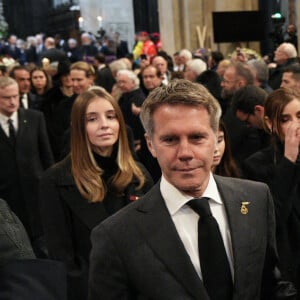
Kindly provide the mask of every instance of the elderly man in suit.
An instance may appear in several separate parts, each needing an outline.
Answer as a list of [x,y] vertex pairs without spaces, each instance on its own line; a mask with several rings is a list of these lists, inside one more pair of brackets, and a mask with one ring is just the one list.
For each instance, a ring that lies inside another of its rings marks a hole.
[[216,143],[216,135],[221,111],[218,103],[203,86],[184,80],[178,80],[158,88],[150,94],[142,106],[141,117],[145,129],[149,150],[157,159],[162,171],[161,181],[141,199],[109,218],[93,230],[92,237],[93,246],[90,261],[90,288],[89,299],[173,299],[196,299],[200,300],[217,299],[252,299],[273,299],[274,270],[277,260],[274,231],[274,221],[273,202],[268,188],[265,184],[237,179],[214,176],[211,171]]
[[36,252],[37,256],[43,256],[43,247],[41,243],[42,230],[39,218],[39,209],[37,192],[39,179],[43,171],[52,165],[54,161],[47,134],[44,118],[41,112],[28,109],[27,110],[20,108],[18,83],[10,77],[1,77],[0,80],[0,180],[0,197],[6,200],[13,211],[20,219],[28,233],[33,247]]

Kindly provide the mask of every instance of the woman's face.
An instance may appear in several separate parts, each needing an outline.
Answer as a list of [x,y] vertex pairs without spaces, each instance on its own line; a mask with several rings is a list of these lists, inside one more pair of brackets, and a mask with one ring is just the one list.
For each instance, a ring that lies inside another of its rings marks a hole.
[[47,79],[44,73],[45,72],[39,71],[41,70],[37,70],[32,73],[31,78],[33,86],[37,89],[44,89],[46,87],[47,83]]
[[60,81],[61,79],[61,85],[66,88],[72,88],[73,86],[72,80],[70,75],[62,75]]
[[107,100],[103,98],[98,97],[89,104],[87,108],[85,117],[86,121],[86,130],[88,138],[93,150],[97,153],[103,156],[110,156],[113,146],[117,141],[119,136],[119,132],[120,126],[116,113],[111,103]]
[[281,129],[284,137],[288,134],[291,134],[293,131],[298,137],[300,134],[300,101],[299,99],[295,99],[291,101],[284,107],[284,108],[282,112],[280,121],[281,125]]
[[93,81],[91,77],[87,77],[86,74],[87,73],[83,70],[80,70],[74,69],[70,71],[71,78],[73,85],[73,89],[75,93],[79,95],[85,91],[92,85],[92,81]]
[[213,166],[213,168],[220,164],[222,158],[225,150],[225,147],[224,132],[220,130],[217,133],[217,142],[216,147],[214,152],[212,168]]

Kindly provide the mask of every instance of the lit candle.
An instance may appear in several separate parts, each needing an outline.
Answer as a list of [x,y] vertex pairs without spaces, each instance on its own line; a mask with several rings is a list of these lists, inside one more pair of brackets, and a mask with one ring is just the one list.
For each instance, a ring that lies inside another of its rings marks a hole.
[[97,17],[99,27],[102,28],[102,17],[100,16]]
[[84,21],[83,17],[79,17],[78,20],[79,24],[79,28],[82,29],[83,29],[83,25]]

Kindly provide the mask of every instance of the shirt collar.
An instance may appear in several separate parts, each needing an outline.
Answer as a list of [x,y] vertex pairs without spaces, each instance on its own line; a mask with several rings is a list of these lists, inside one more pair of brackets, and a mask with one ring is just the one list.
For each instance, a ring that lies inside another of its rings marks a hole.
[[13,122],[13,124],[17,124],[17,119],[18,115],[16,110],[10,117],[8,117],[5,115],[1,113],[0,114],[0,123],[3,124],[7,124],[8,119],[11,119]]
[[[185,194],[180,191],[166,180],[162,174],[160,185],[160,190],[167,207],[171,215],[176,214],[181,208],[183,206],[189,201],[194,198]],[[223,203],[219,194],[215,180],[211,172],[210,174],[209,181],[207,187],[203,193],[202,197],[207,197],[216,203],[222,205]]]

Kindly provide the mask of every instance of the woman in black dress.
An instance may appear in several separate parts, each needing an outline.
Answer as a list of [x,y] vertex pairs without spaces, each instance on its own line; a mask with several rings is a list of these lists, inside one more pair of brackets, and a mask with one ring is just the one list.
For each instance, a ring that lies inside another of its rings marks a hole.
[[300,95],[295,91],[281,88],[271,93],[267,98],[265,105],[265,125],[272,137],[272,141],[271,146],[254,154],[245,161],[244,166],[244,174],[247,178],[267,183],[271,190],[274,199],[277,227],[277,242],[280,261],[280,268],[282,272],[283,278],[292,281],[300,291],[300,158],[299,152],[300,138]]
[[48,170],[41,179],[40,194],[41,211],[46,241],[48,247],[50,258],[65,262],[68,276],[68,299],[87,299],[87,291],[89,260],[89,254],[91,249],[90,234],[92,229],[105,219],[132,201],[136,200],[150,189],[152,182],[149,174],[143,166],[133,158],[127,139],[127,130],[119,107],[112,97],[104,89],[100,88],[83,92],[74,103],[71,115],[71,154]]

